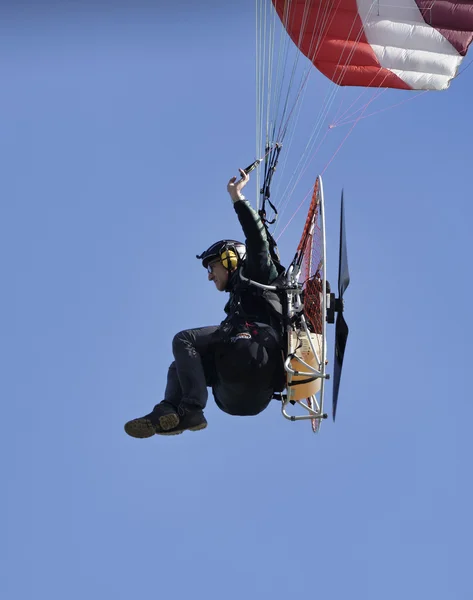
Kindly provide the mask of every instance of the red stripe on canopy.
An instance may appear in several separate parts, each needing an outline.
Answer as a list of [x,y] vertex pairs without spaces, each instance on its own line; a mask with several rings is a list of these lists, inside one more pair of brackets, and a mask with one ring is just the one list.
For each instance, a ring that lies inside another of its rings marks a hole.
[[278,15],[291,38],[296,45],[324,75],[339,85],[346,86],[383,87],[411,89],[403,80],[389,70],[382,68],[365,36],[362,21],[358,13],[356,0],[338,0],[329,8],[325,0],[272,0]]

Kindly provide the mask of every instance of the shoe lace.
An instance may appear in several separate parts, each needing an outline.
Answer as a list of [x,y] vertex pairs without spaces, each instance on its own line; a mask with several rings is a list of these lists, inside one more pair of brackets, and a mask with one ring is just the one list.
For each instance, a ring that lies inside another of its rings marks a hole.
[[181,402],[177,407],[177,412],[180,417],[187,415],[185,414],[193,411],[197,409],[198,407]]

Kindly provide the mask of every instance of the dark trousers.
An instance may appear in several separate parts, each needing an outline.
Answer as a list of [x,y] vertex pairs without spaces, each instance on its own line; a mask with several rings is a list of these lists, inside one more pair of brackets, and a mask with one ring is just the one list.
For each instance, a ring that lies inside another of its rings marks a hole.
[[223,336],[219,326],[210,326],[180,332],[174,337],[172,348],[175,359],[169,368],[164,400],[177,406],[182,402],[202,408],[206,406],[208,395],[207,387],[212,387],[215,400],[220,409],[232,415],[256,415],[267,407],[275,390],[275,381],[280,380],[282,367],[281,352],[274,331],[268,326],[246,328],[242,331],[231,336]]

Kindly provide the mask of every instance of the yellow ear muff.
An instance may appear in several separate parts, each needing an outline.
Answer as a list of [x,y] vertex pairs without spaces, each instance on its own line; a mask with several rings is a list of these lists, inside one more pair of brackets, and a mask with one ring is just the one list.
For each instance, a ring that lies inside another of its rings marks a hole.
[[230,271],[236,268],[238,263],[238,257],[234,250],[226,249],[220,253],[220,259],[223,265],[226,269]]

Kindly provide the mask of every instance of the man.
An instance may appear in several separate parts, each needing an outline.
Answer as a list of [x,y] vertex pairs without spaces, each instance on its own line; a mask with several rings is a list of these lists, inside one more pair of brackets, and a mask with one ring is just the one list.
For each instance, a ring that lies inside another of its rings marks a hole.
[[126,423],[125,430],[131,437],[146,438],[155,435],[176,435],[186,430],[197,431],[208,426],[203,412],[208,398],[207,386],[212,388],[216,403],[223,411],[233,415],[256,415],[267,407],[274,393],[283,389],[285,381],[282,357],[282,306],[277,294],[252,285],[251,280],[270,286],[284,269],[273,258],[265,226],[258,215],[242,195],[242,190],[249,180],[248,174],[240,168],[241,180],[234,177],[229,181],[227,188],[246,238],[246,244],[231,240],[218,241],[198,257],[208,272],[208,278],[219,291],[229,292],[230,296],[225,309],[227,316],[220,325],[182,331],[173,338],[174,361],[169,368],[164,400],[155,406],[151,413]]

